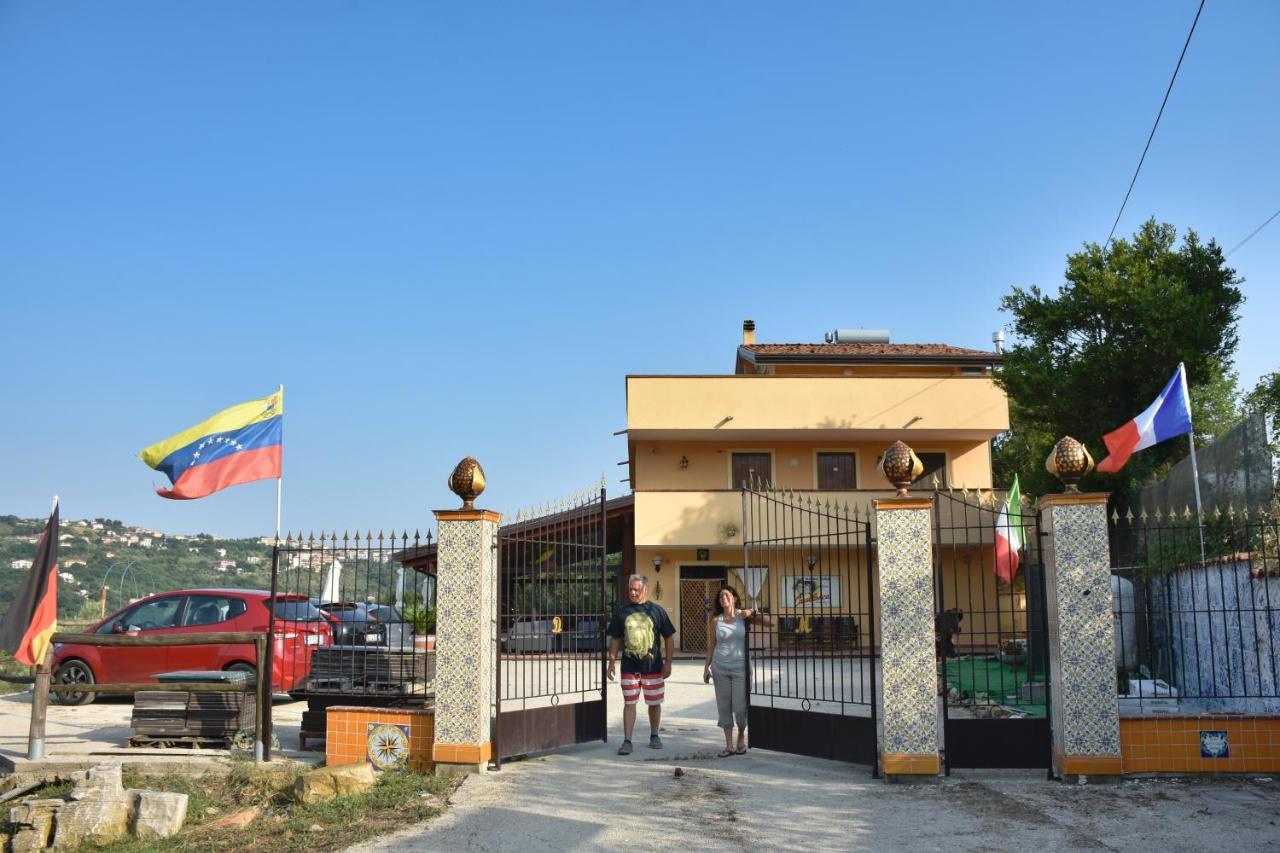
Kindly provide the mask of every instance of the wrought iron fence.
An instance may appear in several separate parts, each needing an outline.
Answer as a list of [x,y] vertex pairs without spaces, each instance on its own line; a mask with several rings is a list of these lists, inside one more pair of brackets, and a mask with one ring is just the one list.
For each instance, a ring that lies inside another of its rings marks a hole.
[[1280,561],[1276,505],[1261,509],[1215,508],[1199,517],[1187,507],[1111,515],[1112,588],[1117,682],[1121,714],[1184,713],[1280,713]]
[[399,557],[431,548],[433,535],[406,532],[329,533],[288,535],[273,551],[271,633],[275,636],[273,666],[288,691],[298,697],[358,697],[412,703],[428,701],[434,694],[435,652],[432,644],[435,622],[435,577],[406,567]]
[[618,562],[611,565],[606,550],[605,490],[601,487],[540,508],[518,512],[513,522],[502,527],[498,533],[499,585],[498,593],[499,695],[503,711],[601,697],[604,691],[607,624],[616,602]]
[[799,495],[754,483],[743,489],[744,545],[744,604],[769,614],[772,624],[752,624],[749,634],[752,702],[768,697],[776,705],[810,708],[820,705],[829,713],[861,712],[874,716],[876,689],[877,631],[871,563],[870,519],[861,507],[833,504],[813,495]]

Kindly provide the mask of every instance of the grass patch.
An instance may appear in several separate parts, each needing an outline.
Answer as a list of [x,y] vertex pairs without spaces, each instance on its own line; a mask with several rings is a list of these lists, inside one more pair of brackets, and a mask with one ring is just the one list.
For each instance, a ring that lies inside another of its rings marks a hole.
[[[6,653],[0,652],[0,673],[17,676],[27,676],[31,674],[31,668],[19,663]],[[11,682],[0,680],[0,695],[16,693],[29,689],[30,684],[16,684]]]
[[[186,825],[179,836],[159,842],[124,841],[94,849],[108,853],[143,853],[178,850],[206,853],[233,849],[240,853],[336,850],[431,818],[441,811],[439,804],[455,786],[454,780],[404,771],[383,772],[375,786],[366,793],[307,806],[294,802],[292,794],[294,780],[305,768],[263,772],[247,761],[243,766],[235,766],[224,776],[191,777],[126,775],[125,786],[185,793],[190,797]],[[260,808],[263,812],[244,829],[218,828],[217,820],[250,808]]]

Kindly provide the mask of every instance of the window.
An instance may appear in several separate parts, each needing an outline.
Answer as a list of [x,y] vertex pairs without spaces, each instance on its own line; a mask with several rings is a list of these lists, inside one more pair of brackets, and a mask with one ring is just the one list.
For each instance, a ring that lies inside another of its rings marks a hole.
[[177,596],[153,600],[140,604],[122,613],[107,630],[112,631],[116,625],[122,625],[121,631],[152,630],[176,627],[185,597]]
[[933,477],[937,476],[938,488],[948,488],[948,483],[946,465],[946,454],[942,452],[916,452],[924,467],[923,472],[909,487],[918,490],[930,490],[934,488]]
[[246,604],[242,599],[226,596],[200,595],[191,595],[183,625],[187,627],[215,624],[233,619],[247,611]]
[[771,455],[767,452],[733,452],[732,457],[732,474],[731,488],[737,489],[742,487],[744,483],[760,482],[769,484],[772,480]]
[[856,455],[852,452],[818,452],[817,457],[817,488],[821,490],[856,490]]

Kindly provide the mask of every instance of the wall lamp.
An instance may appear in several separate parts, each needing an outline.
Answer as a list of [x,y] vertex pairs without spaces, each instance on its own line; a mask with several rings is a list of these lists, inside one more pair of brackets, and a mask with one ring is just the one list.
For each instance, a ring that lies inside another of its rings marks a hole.
[[689,466],[689,461],[686,455],[682,455],[679,461],[679,465],[682,470],[687,470]]
[[810,570],[812,570],[817,566],[818,559],[814,554],[810,554],[807,559],[807,564]]
[[664,558],[660,555],[652,557],[652,562],[656,573],[660,573],[662,566],[664,562]]

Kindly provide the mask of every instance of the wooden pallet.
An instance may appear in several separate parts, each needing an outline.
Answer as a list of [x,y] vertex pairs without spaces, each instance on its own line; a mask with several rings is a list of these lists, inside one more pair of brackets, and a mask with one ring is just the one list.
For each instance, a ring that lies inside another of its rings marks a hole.
[[231,749],[231,737],[212,737],[188,735],[166,734],[155,735],[147,734],[135,734],[129,738],[128,743],[132,747],[171,748],[204,749]]

